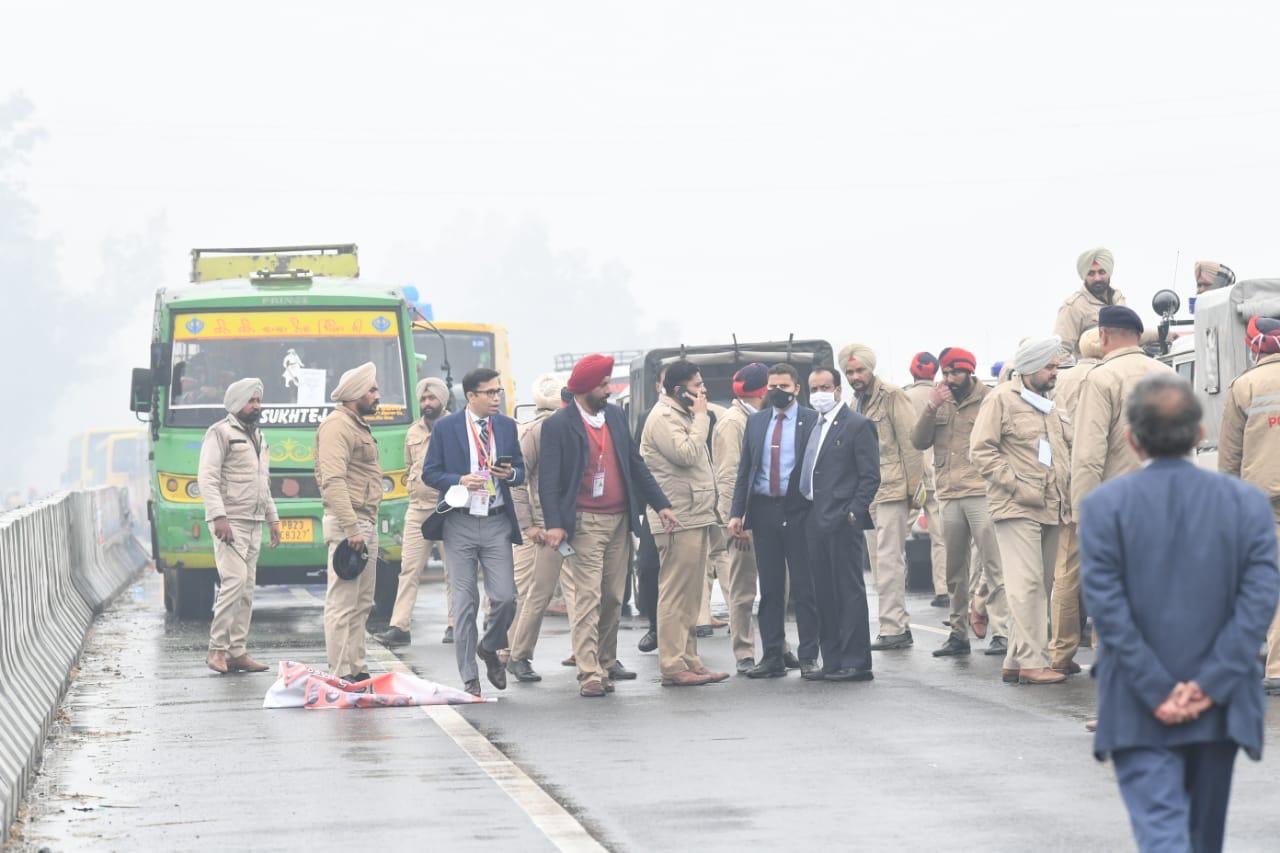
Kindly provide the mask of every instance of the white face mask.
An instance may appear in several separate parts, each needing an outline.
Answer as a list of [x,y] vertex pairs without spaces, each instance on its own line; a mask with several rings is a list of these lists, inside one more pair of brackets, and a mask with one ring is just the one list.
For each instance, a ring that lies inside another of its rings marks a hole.
[[825,415],[836,407],[837,401],[834,392],[826,391],[816,391],[810,393],[810,403],[812,407],[820,413]]

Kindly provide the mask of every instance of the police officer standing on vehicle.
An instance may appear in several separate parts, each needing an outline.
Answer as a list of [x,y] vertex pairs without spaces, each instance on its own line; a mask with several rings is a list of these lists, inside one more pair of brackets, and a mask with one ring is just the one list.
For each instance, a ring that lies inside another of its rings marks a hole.
[[[383,493],[378,448],[365,418],[376,413],[380,400],[374,363],[368,362],[343,374],[330,398],[339,404],[321,421],[316,434],[316,474],[322,500],[324,538],[328,548],[328,584],[324,612],[326,651],[330,673],[358,682],[369,677],[365,660],[367,619],[372,608],[378,547],[376,518]],[[350,549],[366,554],[364,569],[351,580],[339,577],[334,568],[334,553],[344,540]]]
[[249,657],[246,647],[264,520],[269,526],[272,549],[280,543],[280,525],[269,485],[269,448],[258,427],[264,383],[253,377],[232,383],[226,390],[223,403],[229,415],[211,426],[205,434],[199,458],[198,483],[205,505],[205,514],[214,538],[214,554],[220,582],[211,625],[207,665],[216,672],[262,672],[270,668]]

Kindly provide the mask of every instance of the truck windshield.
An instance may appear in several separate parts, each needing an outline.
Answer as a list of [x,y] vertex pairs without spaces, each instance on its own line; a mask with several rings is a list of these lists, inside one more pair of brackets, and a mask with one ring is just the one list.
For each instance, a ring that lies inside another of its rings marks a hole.
[[[477,331],[442,330],[442,335],[447,343],[451,374],[457,379],[474,369],[480,367],[495,368],[495,346],[493,333]],[[434,331],[415,329],[413,335],[415,352],[419,356],[425,356],[425,360],[419,363],[419,376],[444,376],[443,364],[444,350],[441,339]]]
[[408,423],[409,414],[398,320],[393,311],[264,311],[260,312],[208,312],[175,314],[172,365],[167,423],[174,426],[207,426],[226,415],[222,400],[229,384],[243,377],[257,377],[264,383],[262,427],[316,425],[334,405],[329,396],[345,371],[371,360],[375,364],[381,399],[380,411],[366,420],[375,424]]

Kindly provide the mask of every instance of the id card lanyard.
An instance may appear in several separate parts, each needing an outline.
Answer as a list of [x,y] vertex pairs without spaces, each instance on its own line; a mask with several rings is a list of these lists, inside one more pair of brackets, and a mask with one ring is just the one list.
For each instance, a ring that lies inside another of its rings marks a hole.
[[587,431],[589,439],[589,445],[593,445],[600,450],[596,458],[596,468],[592,478],[592,498],[598,498],[603,496],[605,487],[605,468],[604,461],[606,453],[611,451],[611,440],[606,427],[597,429],[584,420],[584,425]]
[[472,419],[468,416],[467,421],[470,435],[477,454],[477,463],[478,473],[485,478],[485,488],[481,491],[473,492],[470,500],[469,513],[474,516],[488,516],[490,504],[497,493],[489,468],[489,460],[496,455],[496,441],[492,429],[490,430],[488,447],[482,444]]

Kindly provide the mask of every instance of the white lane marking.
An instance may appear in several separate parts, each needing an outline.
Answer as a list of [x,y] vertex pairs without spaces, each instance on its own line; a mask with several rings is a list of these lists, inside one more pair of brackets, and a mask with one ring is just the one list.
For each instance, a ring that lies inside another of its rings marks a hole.
[[[594,839],[582,824],[521,769],[499,750],[464,717],[450,706],[422,706],[421,710],[471,758],[516,804],[557,849],[569,853],[604,851],[604,847]],[[366,657],[389,670],[410,673],[411,669],[398,658],[375,640],[371,640],[366,650]],[[292,586],[291,591],[296,599],[313,605],[322,600],[308,590]]]

